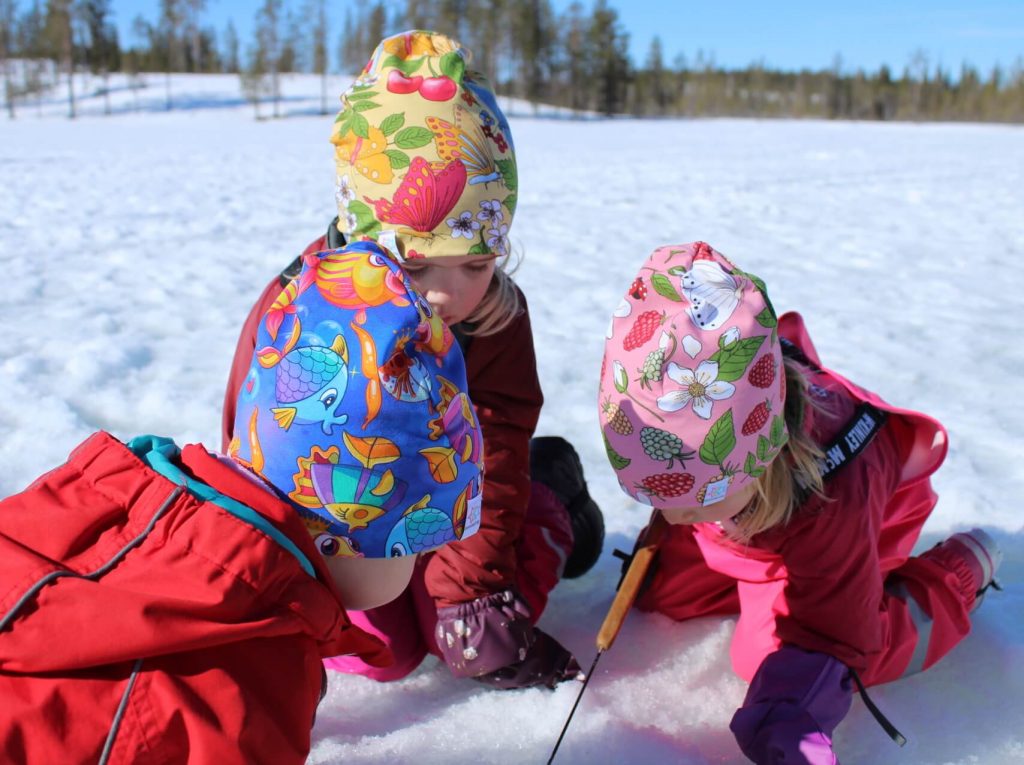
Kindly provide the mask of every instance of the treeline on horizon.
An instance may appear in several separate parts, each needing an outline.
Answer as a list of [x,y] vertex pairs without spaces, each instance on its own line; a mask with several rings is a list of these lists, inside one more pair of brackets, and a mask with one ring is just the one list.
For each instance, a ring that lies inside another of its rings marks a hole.
[[[66,81],[70,116],[75,113],[72,71],[89,71],[103,78],[120,71],[137,81],[143,73],[238,73],[243,92],[256,105],[269,100],[277,117],[281,76],[295,72],[326,74],[332,71],[355,73],[363,67],[377,41],[399,29],[424,28],[444,31],[474,51],[474,67],[488,74],[500,94],[586,113],[648,117],[691,116],[780,117],[883,120],[952,120],[1024,122],[1024,58],[1019,57],[1007,70],[998,66],[984,73],[965,61],[957,70],[931,65],[924,51],[913,53],[898,72],[885,65],[873,72],[845,71],[838,56],[831,67],[821,70],[781,71],[759,63],[732,69],[716,65],[713,54],[698,52],[692,61],[682,55],[667,63],[659,37],[652,39],[643,62],[634,62],[629,55],[629,34],[607,0],[596,0],[589,9],[578,1],[556,14],[549,0],[418,0],[346,4],[342,30],[329,30],[325,0],[261,0],[255,11],[252,40],[241,40],[233,21],[219,32],[204,22],[207,0],[160,0],[156,18],[136,17],[131,24],[133,43],[129,48],[120,43],[109,0],[36,0],[19,13],[17,0],[0,0],[0,63],[3,67],[5,106],[13,118],[16,104]],[[167,77],[167,108],[173,108],[173,94]],[[328,110],[325,85],[320,109]]]

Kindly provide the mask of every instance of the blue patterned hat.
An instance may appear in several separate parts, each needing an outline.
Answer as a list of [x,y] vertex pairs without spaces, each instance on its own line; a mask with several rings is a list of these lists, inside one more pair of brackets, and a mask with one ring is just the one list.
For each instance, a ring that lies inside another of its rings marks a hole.
[[386,558],[428,551],[473,534],[479,528],[482,481],[482,435],[468,394],[464,358],[452,334],[386,251],[373,242],[356,242],[344,248],[305,256],[301,274],[284,288],[260,322],[251,366],[240,391],[230,456],[276,487],[298,509],[323,556]]

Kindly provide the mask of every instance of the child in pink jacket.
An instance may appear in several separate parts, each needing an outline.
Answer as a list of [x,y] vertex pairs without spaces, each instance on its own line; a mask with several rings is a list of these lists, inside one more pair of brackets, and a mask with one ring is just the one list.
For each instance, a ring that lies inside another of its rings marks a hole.
[[680,620],[704,615],[740,613],[730,653],[735,671],[752,685],[730,725],[744,754],[757,763],[835,763],[831,734],[849,710],[853,688],[882,683],[931,667],[970,631],[970,614],[992,581],[1002,555],[982,529],[956,534],[917,558],[910,553],[937,499],[928,479],[946,457],[947,437],[942,425],[926,415],[895,407],[822,366],[798,313],[776,316],[762,280],[739,269],[705,243],[661,247],[648,258],[613,317],[600,379],[600,403],[607,454],[625,493],[660,512],[670,524],[650,584],[636,605]]

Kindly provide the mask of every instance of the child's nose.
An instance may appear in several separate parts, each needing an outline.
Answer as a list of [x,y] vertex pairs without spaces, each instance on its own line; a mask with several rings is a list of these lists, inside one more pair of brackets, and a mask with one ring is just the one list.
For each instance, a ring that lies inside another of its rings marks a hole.
[[451,301],[451,295],[447,290],[437,289],[431,289],[426,292],[425,296],[432,306],[441,306],[449,304]]
[[451,303],[451,295],[447,292],[435,290],[429,290],[424,295],[435,312],[444,315],[446,309]]

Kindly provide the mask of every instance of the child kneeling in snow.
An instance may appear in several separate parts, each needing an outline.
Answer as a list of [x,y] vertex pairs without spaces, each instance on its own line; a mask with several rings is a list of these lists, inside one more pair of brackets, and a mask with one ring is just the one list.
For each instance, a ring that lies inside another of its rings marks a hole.
[[893,406],[822,366],[798,313],[776,316],[762,280],[741,270],[703,242],[658,249],[650,256],[614,315],[599,385],[608,456],[625,493],[659,511],[669,524],[649,586],[636,604],[679,620],[710,614],[740,614],[730,652],[735,671],[752,685],[730,725],[744,754],[757,763],[834,763],[830,736],[850,707],[853,688],[879,684],[926,669],[946,654],[969,632],[971,614],[1002,558],[992,539],[981,529],[955,535],[918,557],[910,553],[937,499],[928,479],[946,457],[947,441],[944,427],[927,415]]
[[[383,643],[351,623],[344,607],[363,609],[384,604],[406,588],[418,554],[473,535],[479,526],[482,437],[467,393],[464,360],[452,337],[393,261],[374,243],[362,243],[312,257],[264,315],[237,408],[243,443],[234,443],[230,459],[193,444],[180,449],[169,439],[142,435],[124,444],[103,431],[90,437],[61,465],[0,505],[0,758],[4,763],[85,762],[305,762],[316,707],[326,689],[322,658],[342,654],[384,667],[393,659]],[[338,305],[331,278],[334,268],[357,258],[386,273],[390,302],[358,312]],[[410,372],[402,397],[382,396],[375,367],[370,375],[368,355],[393,352]]]
[[[588,494],[578,455],[568,442],[557,436],[532,438],[543,402],[526,299],[503,268],[510,251],[509,237],[518,195],[515,150],[509,126],[485,77],[469,68],[471,54],[448,36],[412,30],[381,41],[362,74],[342,96],[342,109],[331,128],[338,182],[338,213],[326,235],[307,246],[305,256],[347,241],[376,240],[396,255],[412,282],[452,330],[465,355],[469,392],[476,405],[484,438],[486,473],[479,534],[420,560],[407,592],[385,607],[351,614],[354,622],[387,643],[396,663],[381,669],[349,655],[326,660],[327,668],[389,682],[410,674],[430,652],[444,660],[454,674],[502,688],[557,684],[578,677],[578,662],[556,639],[535,626],[558,579],[581,576],[600,555],[604,531],[602,514]],[[242,330],[225,397],[225,442],[246,433],[233,408],[254,347],[253,328],[281,289],[275,277],[254,306]],[[353,265],[335,274],[339,297],[351,306],[369,305],[381,299],[381,282],[372,271]],[[407,374],[382,352],[378,366],[383,377]]]

